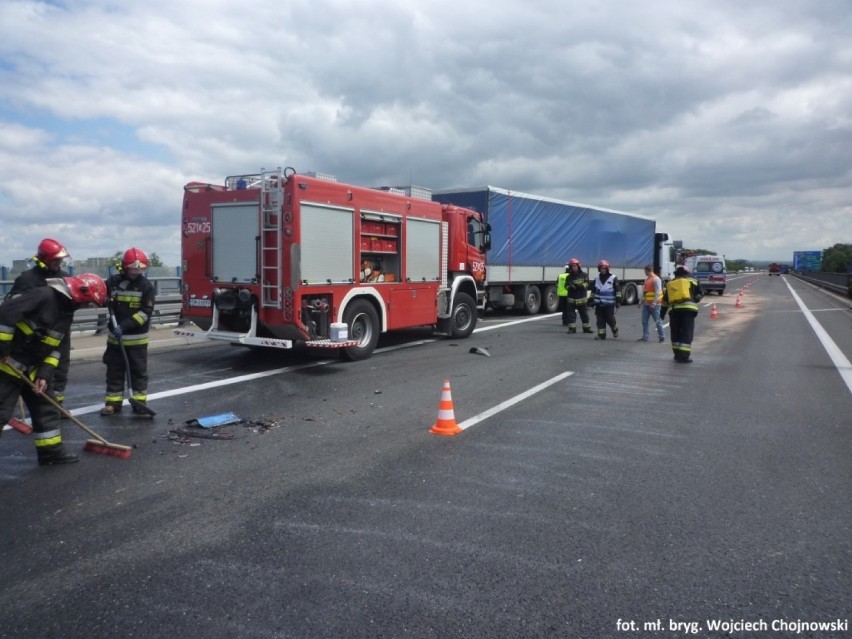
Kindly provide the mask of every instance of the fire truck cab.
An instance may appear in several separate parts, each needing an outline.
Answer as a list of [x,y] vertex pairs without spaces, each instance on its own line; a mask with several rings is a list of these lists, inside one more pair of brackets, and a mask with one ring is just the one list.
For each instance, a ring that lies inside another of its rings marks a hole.
[[192,181],[184,187],[182,222],[182,317],[200,328],[201,332],[179,327],[175,332],[185,337],[285,349],[300,344],[316,348],[337,349],[350,361],[371,356],[381,332],[429,324],[453,338],[465,338],[475,330],[478,306],[484,297],[485,256],[490,244],[490,230],[479,212],[430,201],[419,187],[373,189],[337,182],[333,177],[320,174],[299,174],[292,168],[228,177],[222,186]]

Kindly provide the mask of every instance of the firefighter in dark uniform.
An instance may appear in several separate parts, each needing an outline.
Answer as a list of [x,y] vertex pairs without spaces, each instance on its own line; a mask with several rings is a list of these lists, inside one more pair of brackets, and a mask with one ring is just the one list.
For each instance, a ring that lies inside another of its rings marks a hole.
[[[39,465],[67,464],[78,461],[78,457],[67,452],[62,443],[59,410],[44,397],[52,392],[52,381],[60,359],[60,348],[67,325],[64,317],[83,304],[102,306],[106,300],[106,285],[100,277],[89,273],[61,278],[47,278],[46,285],[33,288],[5,301],[0,307],[0,423],[5,424],[14,412],[19,396],[23,399],[30,413]],[[35,386],[35,390],[21,378],[26,376]]]
[[616,310],[620,307],[622,296],[619,283],[616,276],[610,273],[610,266],[607,260],[600,260],[598,264],[598,275],[592,285],[593,304],[595,308],[597,331],[596,340],[606,340],[606,326],[610,326],[614,338],[618,337],[619,330],[616,323]]
[[592,333],[588,312],[588,291],[589,285],[587,275],[582,270],[580,261],[573,257],[568,264],[569,272],[566,284],[567,291],[566,304],[568,334],[576,333],[576,317],[579,313],[582,327],[584,333]]
[[[50,238],[45,238],[40,243],[37,249],[37,253],[33,258],[34,266],[21,274],[16,278],[7,298],[14,297],[30,289],[46,285],[47,278],[63,278],[70,275],[61,268],[64,262],[71,259],[66,248],[57,240]],[[67,329],[63,331],[65,337],[60,347],[61,358],[54,374],[52,389],[54,399],[59,403],[63,403],[67,383],[70,360],[70,328],[73,318],[73,309],[65,318],[68,324]]]
[[663,295],[661,319],[668,313],[670,317],[670,337],[675,363],[691,363],[691,345],[693,340],[695,319],[698,313],[698,303],[703,297],[703,292],[698,281],[690,276],[688,268],[684,266],[678,266],[675,272],[675,278],[666,284]]
[[[141,404],[146,404],[148,383],[147,358],[149,339],[148,333],[155,302],[155,287],[143,274],[149,264],[147,255],[139,248],[130,248],[124,253],[120,272],[107,280],[110,311],[117,323],[117,328],[111,321],[103,361],[107,366],[105,405],[99,413],[105,416],[114,415],[122,410],[127,369],[121,349],[123,344],[129,365],[131,398]],[[141,412],[134,405],[133,412]]]

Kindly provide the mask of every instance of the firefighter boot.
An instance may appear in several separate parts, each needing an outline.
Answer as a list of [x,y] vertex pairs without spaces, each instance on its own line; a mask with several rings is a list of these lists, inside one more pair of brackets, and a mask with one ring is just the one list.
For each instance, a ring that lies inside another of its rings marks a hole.
[[589,326],[583,326],[583,333],[586,333],[591,334],[594,332],[592,328]]
[[100,411],[100,415],[105,416],[109,416],[120,413],[122,409],[122,403],[107,403]]
[[575,334],[576,332],[576,326],[572,326],[570,324],[567,333],[570,334]]
[[136,400],[131,404],[132,408],[132,412],[138,414],[142,414],[147,415],[151,414],[144,408],[147,406],[146,401],[142,400]]
[[41,447],[37,449],[38,463],[41,466],[56,465],[61,465],[79,462],[79,456],[68,453],[65,449],[62,443],[53,446]]
[[619,330],[617,326],[613,327],[612,326],[612,330],[613,338],[618,338],[618,336]]

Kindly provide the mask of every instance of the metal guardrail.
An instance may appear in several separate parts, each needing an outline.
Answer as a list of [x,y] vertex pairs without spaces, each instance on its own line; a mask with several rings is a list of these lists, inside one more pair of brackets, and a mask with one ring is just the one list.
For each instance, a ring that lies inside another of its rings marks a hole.
[[824,288],[848,297],[852,300],[852,274],[810,271],[798,272],[791,271],[790,274],[798,278]]
[[[75,313],[71,328],[72,333],[87,332],[93,331],[95,335],[105,333],[108,326],[108,314],[106,310],[101,308],[87,308],[79,310]],[[157,298],[151,321],[151,325],[181,324],[181,296],[161,296]]]
[[[181,310],[180,277],[154,277],[148,279],[154,284],[156,295],[156,303],[151,321],[153,325],[181,324]],[[96,334],[100,334],[106,331],[108,323],[108,314],[105,309],[87,308],[76,311],[72,324],[71,331],[75,333],[92,331]],[[11,287],[13,280],[0,280],[0,287]]]

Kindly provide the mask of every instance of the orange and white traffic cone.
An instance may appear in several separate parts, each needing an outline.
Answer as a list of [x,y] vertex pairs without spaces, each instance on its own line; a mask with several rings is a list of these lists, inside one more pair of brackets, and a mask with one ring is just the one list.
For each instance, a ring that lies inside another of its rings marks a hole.
[[718,313],[715,302],[714,301],[711,308],[710,319],[717,319],[718,317]]
[[736,308],[741,308],[742,306],[741,300],[741,296],[738,295],[736,300],[735,307]]
[[438,413],[437,420],[431,428],[429,432],[433,434],[450,436],[460,434],[461,430],[456,423],[451,392],[450,382],[447,378],[444,382],[442,390]]

